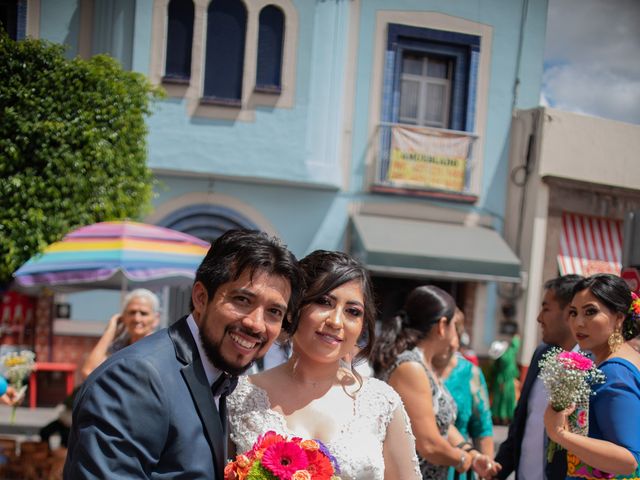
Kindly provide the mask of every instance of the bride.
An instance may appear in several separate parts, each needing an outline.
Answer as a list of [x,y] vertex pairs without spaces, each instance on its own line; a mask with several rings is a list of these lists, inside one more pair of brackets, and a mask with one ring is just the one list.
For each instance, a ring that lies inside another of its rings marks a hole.
[[284,435],[321,440],[337,459],[340,469],[340,478],[344,480],[368,479],[379,480],[420,479],[413,437],[405,410],[398,394],[386,384],[373,378],[362,378],[341,360],[357,350],[356,360],[368,358],[374,339],[375,313],[370,280],[365,268],[346,254],[319,250],[310,254],[300,262],[308,286],[299,310],[297,331],[292,335],[293,353],[286,363],[256,375],[241,377],[237,388],[228,400],[231,437],[238,453],[249,450],[259,435],[271,430]]

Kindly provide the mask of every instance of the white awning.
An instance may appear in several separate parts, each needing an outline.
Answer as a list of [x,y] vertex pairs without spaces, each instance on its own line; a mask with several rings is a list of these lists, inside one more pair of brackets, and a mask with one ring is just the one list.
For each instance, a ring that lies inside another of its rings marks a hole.
[[582,215],[564,212],[562,216],[562,229],[560,243],[560,252],[557,258],[561,275],[570,274],[576,274],[587,276],[597,273],[609,273],[620,275],[622,264],[622,237],[623,222],[616,220],[599,217]]

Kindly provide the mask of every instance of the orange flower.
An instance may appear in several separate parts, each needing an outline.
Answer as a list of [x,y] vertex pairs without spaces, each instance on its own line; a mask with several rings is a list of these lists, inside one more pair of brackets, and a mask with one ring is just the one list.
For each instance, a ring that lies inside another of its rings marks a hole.
[[312,480],[312,477],[310,473],[306,470],[298,470],[291,476],[291,480]]
[[300,442],[301,449],[302,448],[307,451],[314,451],[319,450],[320,447],[317,441],[313,440],[304,440]]
[[235,470],[236,465],[233,463],[229,463],[225,466],[224,471],[224,480],[237,480],[238,476]]
[[247,468],[251,465],[251,461],[250,460],[246,455],[242,454],[236,456],[236,463],[238,467],[242,469]]

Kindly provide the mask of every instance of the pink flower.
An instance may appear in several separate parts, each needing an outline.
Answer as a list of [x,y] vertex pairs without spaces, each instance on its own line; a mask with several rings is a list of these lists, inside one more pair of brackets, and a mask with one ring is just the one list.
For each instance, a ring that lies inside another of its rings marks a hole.
[[580,410],[577,417],[577,423],[580,428],[584,428],[587,424],[587,411],[585,410]]
[[576,352],[569,352],[565,351],[558,354],[558,359],[566,368],[571,369],[585,371],[590,370],[594,365],[593,361],[586,357]]
[[268,447],[264,452],[262,459],[262,465],[280,480],[290,480],[292,476],[296,471],[306,469],[308,462],[307,455],[303,449],[295,443],[289,442],[278,442]]

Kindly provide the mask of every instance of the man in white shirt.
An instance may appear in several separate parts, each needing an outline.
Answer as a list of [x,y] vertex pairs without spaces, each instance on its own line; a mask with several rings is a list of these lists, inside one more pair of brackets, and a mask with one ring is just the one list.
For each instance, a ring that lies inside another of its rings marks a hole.
[[547,462],[546,447],[548,440],[544,429],[543,416],[548,403],[548,395],[542,383],[538,378],[539,368],[538,363],[543,354],[555,345],[569,351],[576,347],[576,341],[569,328],[568,320],[569,309],[574,287],[583,277],[576,275],[566,275],[547,281],[544,286],[545,290],[540,311],[537,320],[541,326],[543,343],[534,352],[514,415],[513,420],[510,425],[507,438],[501,445],[495,458],[503,466],[496,479],[506,479],[512,472],[516,472],[516,480],[549,480],[564,479],[566,475],[566,455],[557,451],[551,462]]

